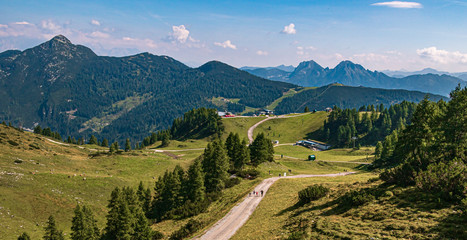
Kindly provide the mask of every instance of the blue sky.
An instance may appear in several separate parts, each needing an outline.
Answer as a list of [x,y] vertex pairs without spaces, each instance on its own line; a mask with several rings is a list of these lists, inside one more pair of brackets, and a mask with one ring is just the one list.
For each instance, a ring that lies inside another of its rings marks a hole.
[[161,55],[167,55],[194,67],[211,60],[219,60],[234,66],[274,66],[282,64],[296,66],[300,61],[314,60],[325,67],[333,67],[343,60],[350,60],[372,70],[418,70],[428,67],[454,72],[467,71],[467,0],[425,1],[279,1],[270,0],[256,1],[180,1],[176,0],[166,1],[85,1],[44,0],[38,1],[0,0],[0,51],[11,49],[25,50],[49,39],[55,35],[62,34],[69,38],[73,43],[88,46],[99,55],[122,56],[145,52]]

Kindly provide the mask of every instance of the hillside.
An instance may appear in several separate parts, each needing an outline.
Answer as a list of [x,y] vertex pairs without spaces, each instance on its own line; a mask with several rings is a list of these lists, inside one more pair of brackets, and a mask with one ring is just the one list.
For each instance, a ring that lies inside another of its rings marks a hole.
[[431,70],[415,72],[409,75],[398,75],[391,77],[382,72],[366,70],[363,66],[349,61],[342,61],[334,68],[324,68],[312,60],[301,62],[295,69],[295,70],[287,75],[276,68],[265,68],[247,69],[245,70],[255,75],[269,79],[283,81],[306,87],[319,87],[334,83],[340,83],[349,86],[360,86],[389,89],[401,89],[427,92],[446,96],[460,83],[463,87],[467,84],[462,73],[449,75],[444,72],[430,71]]
[[7,51],[0,54],[0,119],[30,128],[35,124],[52,127],[64,136],[88,136],[92,133],[104,138],[121,140],[127,138],[139,140],[151,131],[168,128],[174,118],[178,117],[188,110],[199,107],[217,107],[210,101],[214,97],[236,98],[240,100],[234,104],[237,108],[248,106],[256,108],[266,106],[295,86],[291,84],[266,80],[216,61],[209,62],[198,68],[190,68],[176,60],[166,56],[158,56],[146,53],[125,57],[102,57],[95,54],[87,47],[72,44],[68,39],[60,35],[40,45],[24,51]]
[[[387,106],[405,101],[414,102],[419,102],[425,97],[426,93],[403,90],[394,90],[360,87],[356,87],[344,86],[336,84],[334,84],[318,88],[305,90],[294,95],[283,99],[275,109],[276,114],[280,114],[292,112],[302,112],[307,105],[311,111],[314,109],[321,111],[328,107],[337,106],[341,108],[358,108],[364,105],[372,104],[376,105],[383,104]],[[437,95],[430,95],[430,100],[435,101],[442,99],[446,101],[449,100],[445,97]]]

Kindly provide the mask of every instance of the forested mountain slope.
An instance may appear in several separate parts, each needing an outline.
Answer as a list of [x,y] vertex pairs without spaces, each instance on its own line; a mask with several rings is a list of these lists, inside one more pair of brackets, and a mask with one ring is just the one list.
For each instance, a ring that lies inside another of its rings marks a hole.
[[219,62],[210,62],[198,68],[191,68],[167,56],[158,56],[146,53],[125,57],[102,57],[95,54],[87,47],[73,44],[63,36],[59,35],[51,40],[33,48],[22,51],[7,51],[0,54],[0,119],[30,128],[35,124],[52,127],[63,135],[88,136],[92,133],[111,139],[140,139],[150,131],[167,128],[171,124],[173,119],[194,108],[201,107],[216,107],[210,102],[213,97],[235,98],[240,100],[237,104],[260,108],[270,103],[295,85],[263,79]]

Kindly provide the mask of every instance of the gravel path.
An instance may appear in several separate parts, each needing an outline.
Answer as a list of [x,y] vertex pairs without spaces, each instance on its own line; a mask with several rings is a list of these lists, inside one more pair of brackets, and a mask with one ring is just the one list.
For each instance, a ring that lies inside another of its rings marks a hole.
[[[235,233],[248,219],[263,198],[260,196],[246,196],[244,200],[231,209],[229,213],[220,220],[210,228],[200,237],[194,239],[207,240],[226,240],[231,238]],[[347,172],[343,173],[332,174],[312,175],[299,175],[283,177],[273,177],[264,180],[254,188],[257,192],[263,190],[265,195],[269,188],[273,183],[279,179],[288,178],[297,178],[320,177],[331,177],[342,176],[355,173],[356,172]]]

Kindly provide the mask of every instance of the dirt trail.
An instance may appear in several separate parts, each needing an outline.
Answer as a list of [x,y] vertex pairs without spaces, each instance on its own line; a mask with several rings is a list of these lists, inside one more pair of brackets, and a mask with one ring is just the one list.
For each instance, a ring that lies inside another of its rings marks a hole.
[[[210,240],[214,239],[219,240],[226,240],[231,238],[235,233],[248,219],[263,198],[260,196],[246,196],[244,200],[231,209],[230,212],[209,229],[200,237],[194,239],[206,240]],[[331,177],[342,176],[355,173],[356,172],[347,172],[343,173],[332,174],[312,175],[299,175],[283,177],[273,177],[264,180],[254,188],[257,192],[263,190],[265,195],[269,188],[273,183],[279,179],[290,178],[324,177]]]

